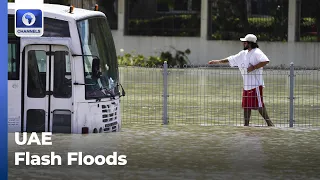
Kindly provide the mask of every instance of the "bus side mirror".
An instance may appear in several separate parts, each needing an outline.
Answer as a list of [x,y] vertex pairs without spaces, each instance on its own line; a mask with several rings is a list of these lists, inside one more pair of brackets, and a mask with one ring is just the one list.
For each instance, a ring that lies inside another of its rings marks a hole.
[[92,61],[92,77],[96,78],[100,78],[101,74],[100,69],[100,59],[98,58],[94,58]]

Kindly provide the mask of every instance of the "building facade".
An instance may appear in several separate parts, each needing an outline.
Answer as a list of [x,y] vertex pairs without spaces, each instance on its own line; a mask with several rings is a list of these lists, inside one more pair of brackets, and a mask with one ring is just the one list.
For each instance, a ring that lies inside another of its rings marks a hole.
[[95,4],[99,4],[99,10],[103,11],[107,16],[113,33],[118,54],[121,55],[120,48],[127,52],[135,52],[146,56],[153,55],[162,50],[167,50],[172,46],[177,49],[181,50],[190,49],[191,51],[189,58],[192,64],[201,65],[207,64],[208,60],[224,58],[242,50],[242,43],[238,40],[250,32],[257,35],[260,48],[266,53],[271,61],[270,66],[278,66],[282,65],[287,66],[293,61],[296,66],[309,67],[320,67],[320,14],[318,10],[320,9],[320,1],[316,0],[224,0],[113,0],[109,1],[95,0],[70,0],[70,3],[76,7],[91,9]]

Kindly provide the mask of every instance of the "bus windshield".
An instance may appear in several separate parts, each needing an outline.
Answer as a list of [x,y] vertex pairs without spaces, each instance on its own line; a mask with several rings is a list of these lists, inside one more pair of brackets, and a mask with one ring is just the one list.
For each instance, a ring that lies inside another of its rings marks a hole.
[[[113,39],[110,28],[107,21],[106,17],[92,17],[87,19],[81,20],[77,22],[77,26],[80,36],[82,46],[82,50],[84,67],[84,72],[86,88],[86,99],[101,98],[109,97],[118,94],[117,86],[118,80],[118,68],[116,52]],[[95,78],[92,73],[92,63],[96,55],[100,60],[100,72],[101,76],[99,78]]]

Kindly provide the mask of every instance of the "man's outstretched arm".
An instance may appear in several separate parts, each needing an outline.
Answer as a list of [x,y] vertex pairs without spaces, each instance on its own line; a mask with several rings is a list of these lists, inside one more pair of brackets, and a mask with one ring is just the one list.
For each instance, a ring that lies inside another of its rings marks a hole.
[[243,56],[244,51],[240,51],[238,54],[232,55],[223,59],[217,60],[213,60],[209,61],[208,65],[209,64],[227,64],[227,63],[231,66],[233,67],[238,65],[237,64],[237,63],[240,59],[241,61],[242,54]]
[[219,60],[212,60],[207,63],[209,64],[224,64],[229,62],[229,60],[227,59],[223,59]]

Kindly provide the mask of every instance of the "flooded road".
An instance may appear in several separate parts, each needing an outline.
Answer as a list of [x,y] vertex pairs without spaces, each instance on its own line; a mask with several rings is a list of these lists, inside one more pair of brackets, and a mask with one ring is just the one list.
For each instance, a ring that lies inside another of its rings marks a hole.
[[[48,180],[69,179],[97,179],[101,180],[114,179],[161,179],[165,180],[172,179],[229,179],[253,179],[257,180],[262,179],[309,179],[320,179],[320,129],[301,129],[254,127],[203,126],[193,125],[179,126],[143,125],[124,125],[121,132],[105,134],[75,135],[66,135],[60,134],[52,136],[53,146],[19,146],[15,144],[14,134],[9,134],[9,179],[44,179]],[[118,155],[126,155],[127,164],[123,166],[95,165],[89,166],[67,165],[67,152],[81,152],[85,155],[101,155],[108,156],[117,151]],[[62,157],[62,166],[27,166],[22,164],[18,166],[14,166],[14,152],[27,152],[38,155],[49,154],[53,151]]]

